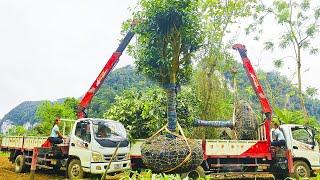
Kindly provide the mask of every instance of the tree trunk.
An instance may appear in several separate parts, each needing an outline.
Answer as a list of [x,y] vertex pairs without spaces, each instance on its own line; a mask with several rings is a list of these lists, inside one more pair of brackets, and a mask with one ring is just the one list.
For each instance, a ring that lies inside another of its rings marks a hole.
[[173,132],[176,130],[177,119],[176,106],[176,84],[169,84],[166,90],[167,96],[167,113],[168,125],[168,129]]
[[304,100],[302,92],[301,71],[301,48],[302,47],[298,46],[297,51],[297,66],[298,82],[298,87],[300,100],[300,104],[302,111],[303,109],[304,115],[305,120],[308,116],[308,115],[304,102]]
[[171,64],[170,75],[170,82],[167,86],[167,111],[168,129],[173,133],[176,129],[177,120],[176,103],[176,90],[177,76],[179,69],[179,60],[181,44],[181,39],[179,31],[176,29],[174,29],[174,34],[172,37],[172,51],[173,55]]

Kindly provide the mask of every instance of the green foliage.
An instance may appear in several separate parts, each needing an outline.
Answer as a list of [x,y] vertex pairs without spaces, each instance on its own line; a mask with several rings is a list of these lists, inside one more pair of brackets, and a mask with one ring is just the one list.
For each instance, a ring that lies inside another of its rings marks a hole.
[[106,112],[115,101],[116,96],[121,94],[124,90],[132,88],[136,88],[138,90],[155,86],[155,84],[143,76],[138,74],[135,69],[131,66],[125,66],[127,67],[120,68],[113,71],[110,74],[103,83],[100,89],[94,97],[88,109],[88,116],[91,117],[102,118],[104,112]]
[[[150,89],[139,91],[132,89],[124,91],[122,95],[116,97],[116,101],[111,107],[104,115],[104,118],[117,120],[123,123],[127,127],[132,138],[145,138],[149,137],[159,129],[166,124],[166,101],[167,101],[165,93],[162,89],[158,88],[150,88]],[[197,100],[195,94],[191,88],[184,87],[182,91],[178,94],[177,99],[177,105],[178,119],[182,127],[187,131],[191,129],[193,121],[199,114],[198,103],[199,105],[199,100]]]
[[318,91],[317,93],[318,89],[314,87],[309,87],[306,89],[306,93],[310,98],[314,98],[318,93]]
[[53,127],[54,121],[57,116],[68,119],[76,119],[77,105],[79,104],[79,100],[78,100],[74,98],[66,98],[63,103],[59,103],[59,102],[52,103],[49,101],[44,102],[37,110],[36,115],[37,118],[41,120],[39,124],[32,130],[31,134],[34,135],[38,134],[43,135],[49,135],[50,133],[51,128]]
[[204,26],[205,40],[205,44],[203,53],[200,61],[200,65],[201,69],[206,69],[211,76],[215,70],[219,70],[223,72],[226,70],[231,68],[233,64],[233,58],[229,52],[232,41],[232,38],[228,44],[229,39],[226,39],[226,35],[230,32],[230,26],[236,24],[236,21],[247,16],[251,15],[251,9],[255,4],[253,0],[242,0],[238,1],[232,0],[220,1],[204,0],[201,4],[202,17]]
[[138,71],[142,73],[154,81],[157,82],[167,90],[167,106],[168,128],[171,132],[176,130],[177,113],[176,110],[176,91],[177,84],[184,84],[188,82],[192,74],[192,64],[191,57],[195,51],[199,48],[202,43],[201,23],[200,14],[198,6],[198,0],[170,0],[166,1],[158,0],[139,0],[137,11],[133,13],[133,18],[139,20],[134,30],[137,35],[137,44],[128,52],[136,59],[135,63]]
[[198,0],[172,0],[168,1],[156,0],[141,0],[138,5],[139,10],[133,13],[134,19],[139,20],[135,28],[135,31],[137,35],[137,44],[133,47],[130,48],[129,54],[133,56],[136,60],[135,63],[139,73],[141,72],[153,80],[161,84],[174,83],[184,83],[188,81],[191,75],[192,70],[191,61],[191,56],[194,51],[198,49],[202,41],[201,31],[200,16],[198,9]]
[[9,135],[19,136],[26,135],[27,131],[23,126],[17,125],[19,126],[13,126],[13,127],[9,129],[8,134]]
[[274,67],[278,68],[278,69],[282,67],[283,67],[283,60],[281,59],[277,59],[273,61],[273,63]]
[[[219,1],[206,0],[201,2],[202,20],[204,25],[205,45],[200,55],[200,60],[193,78],[193,85],[196,90],[197,96],[201,101],[200,107],[201,111],[200,118],[206,120],[230,120],[232,113],[232,97],[226,83],[223,78],[223,74],[234,66],[235,62],[232,55],[229,52],[233,39],[227,39],[226,36],[230,31],[230,27],[236,24],[236,21],[252,14],[251,9],[255,2],[250,0],[246,1],[242,0],[238,1],[233,0]],[[216,137],[216,129],[207,127],[205,128],[196,128],[195,131],[199,134],[197,136],[211,138]]]
[[[274,109],[273,109],[276,115],[276,117],[274,117],[274,119],[283,123],[288,124],[305,124],[305,121],[304,116],[302,111],[298,110],[293,111],[293,110],[284,109],[280,109],[275,107]],[[312,117],[309,117],[307,120],[308,124],[305,125],[313,125],[317,124],[316,119]]]
[[[314,47],[316,41],[313,41],[319,32],[320,27],[319,20],[319,1],[305,0],[292,0],[288,1],[284,0],[275,0],[272,5],[268,7],[260,1],[262,8],[256,8],[256,12],[257,11],[262,21],[260,22],[255,22],[248,27],[253,33],[253,31],[262,33],[262,31],[257,31],[257,26],[263,23],[263,21],[268,14],[272,14],[277,23],[282,27],[281,32],[281,36],[274,39],[273,42],[269,41],[265,43],[265,49],[270,50],[274,49],[270,44],[276,44],[277,41],[279,48],[285,49],[290,47],[294,53],[294,60],[297,64],[298,93],[300,100],[300,107],[305,113],[305,117],[307,116],[307,112],[302,91],[302,84],[301,67],[303,56],[302,58],[303,51],[309,51],[310,55],[314,55],[318,53],[318,48]],[[292,57],[291,55],[286,57]]]
[[270,41],[268,41],[263,44],[265,45],[264,49],[269,50],[274,50],[274,43]]
[[320,129],[320,125],[318,121],[317,121],[315,117],[309,117],[305,118],[304,113],[303,111],[299,110],[292,110],[275,108],[273,109],[276,115],[276,116],[273,117],[274,120],[280,122],[287,124],[297,124],[304,125],[312,127],[318,132],[316,137],[319,142],[320,139],[320,133],[319,135]]
[[[11,153],[7,152],[0,151],[0,156],[10,157],[9,156],[11,155],[9,154]],[[0,142],[1,142],[1,141],[0,140]]]
[[[140,172],[136,171],[127,171],[122,175],[116,179],[127,180],[182,180],[182,176],[181,178],[180,174],[173,174],[157,173],[159,174],[154,173],[149,169],[145,169]],[[211,179],[210,176],[207,176],[203,178],[199,178],[198,180],[207,180]],[[184,178],[185,180],[188,178]]]

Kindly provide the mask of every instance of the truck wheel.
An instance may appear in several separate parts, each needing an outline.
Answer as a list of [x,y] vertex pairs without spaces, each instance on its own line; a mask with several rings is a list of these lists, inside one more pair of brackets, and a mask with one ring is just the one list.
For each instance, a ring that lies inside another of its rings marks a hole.
[[310,176],[310,169],[308,165],[303,161],[295,161],[294,164],[293,169],[294,167],[294,172],[293,174],[294,178],[298,179],[305,178],[309,178]]
[[188,172],[184,173],[181,174],[181,179],[184,179],[188,177],[190,179],[197,180],[195,179],[203,178],[205,177],[205,173],[204,169],[200,166],[199,165],[196,169]]
[[15,160],[15,172],[18,173],[24,172],[26,171],[28,166],[25,164],[25,159],[23,155],[18,155]]
[[76,159],[72,159],[69,164],[68,167],[67,171],[68,175],[69,178],[72,179],[79,179],[83,178],[84,172],[83,174],[83,169],[82,169],[80,160]]

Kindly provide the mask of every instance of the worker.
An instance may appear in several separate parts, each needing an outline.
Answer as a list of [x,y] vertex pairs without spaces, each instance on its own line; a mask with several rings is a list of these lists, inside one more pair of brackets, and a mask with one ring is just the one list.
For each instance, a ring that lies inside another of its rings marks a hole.
[[273,141],[271,143],[272,147],[273,146],[285,147],[286,145],[286,143],[283,132],[280,129],[279,123],[277,122],[273,122],[273,126],[274,130],[272,132]]
[[103,125],[99,127],[98,130],[97,137],[101,138],[105,138],[110,137],[111,132],[110,128],[104,125]]
[[63,140],[62,141],[63,137],[59,130],[59,129],[58,125],[62,122],[61,121],[60,117],[57,117],[54,122],[53,127],[51,131],[50,137],[48,138],[51,143],[56,144],[60,144],[64,141]]

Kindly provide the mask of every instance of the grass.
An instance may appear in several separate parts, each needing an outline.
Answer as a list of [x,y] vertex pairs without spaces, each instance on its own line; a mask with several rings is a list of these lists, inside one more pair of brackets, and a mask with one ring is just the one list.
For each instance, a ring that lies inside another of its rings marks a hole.
[[4,152],[0,151],[0,156],[9,156],[11,154],[8,152]]

